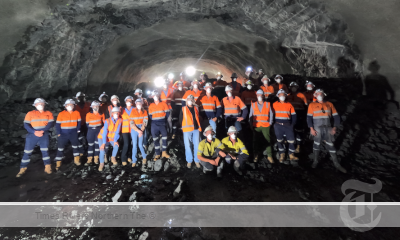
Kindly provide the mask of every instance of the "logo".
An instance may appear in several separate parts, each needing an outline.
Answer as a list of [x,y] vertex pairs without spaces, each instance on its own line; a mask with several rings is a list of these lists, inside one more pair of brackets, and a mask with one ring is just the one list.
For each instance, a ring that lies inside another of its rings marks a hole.
[[[349,180],[343,183],[341,188],[342,192],[345,196],[340,207],[340,216],[345,225],[350,228],[356,231],[363,232],[370,230],[378,225],[381,219],[381,214],[380,212],[376,218],[376,211],[377,205],[373,204],[373,194],[379,192],[382,188],[382,182],[376,178],[372,178],[375,182],[375,184],[370,184],[356,180]],[[349,205],[349,202],[355,202],[360,204],[353,205]],[[350,192],[347,190],[354,190]],[[363,194],[356,194],[361,192]],[[349,192],[348,194],[345,192]]]

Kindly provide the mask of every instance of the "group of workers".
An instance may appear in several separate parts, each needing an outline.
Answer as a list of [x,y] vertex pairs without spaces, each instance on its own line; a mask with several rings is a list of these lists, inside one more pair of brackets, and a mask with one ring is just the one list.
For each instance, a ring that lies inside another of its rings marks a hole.
[[[141,156],[141,161],[144,166],[148,159],[148,144],[150,133],[154,144],[155,153],[152,159],[156,162],[162,158],[169,159],[167,140],[183,137],[187,167],[191,168],[193,162],[206,173],[215,169],[220,178],[224,164],[232,164],[235,171],[241,175],[244,168],[244,163],[249,160],[250,154],[246,146],[250,141],[244,142],[244,131],[252,136],[253,161],[257,163],[261,155],[265,155],[269,163],[274,163],[272,146],[276,140],[280,163],[291,164],[296,166],[299,160],[297,156],[308,126],[314,141],[313,147],[314,157],[312,168],[317,167],[321,143],[325,143],[335,167],[342,172],[346,172],[337,159],[333,136],[340,123],[340,118],[333,104],[325,99],[326,93],[321,89],[316,89],[312,82],[306,81],[306,92],[299,92],[299,85],[295,82],[291,82],[288,87],[284,84],[282,75],[276,75],[273,83],[261,70],[253,75],[251,70],[245,72],[244,86],[238,82],[238,75],[234,72],[229,83],[223,80],[221,73],[217,74],[215,82],[210,81],[205,73],[200,74],[200,80],[186,81],[184,73],[180,73],[181,80],[165,79],[161,88],[151,92],[148,99],[144,98],[142,89],[136,89],[133,96],[127,96],[122,105],[118,96],[114,95],[109,98],[106,93],[101,94],[98,99],[90,103],[86,101],[85,96],[82,92],[77,93],[75,99],[69,99],[64,103],[65,110],[59,113],[55,122],[51,112],[45,110],[46,101],[38,97],[33,104],[36,109],[27,114],[24,121],[24,127],[28,132],[18,178],[25,173],[35,146],[39,145],[42,153],[46,174],[52,174],[50,158],[48,153],[49,139],[49,131],[54,125],[58,139],[58,151],[55,159],[56,163],[55,170],[59,170],[62,163],[64,149],[67,143],[71,142],[74,158],[74,163],[80,166],[87,140],[87,161],[84,165],[99,164],[98,170],[102,172],[109,159],[114,166],[119,164],[116,158],[121,144],[121,162],[124,166],[129,164],[133,167],[137,166],[139,149]],[[221,127],[228,133],[220,141],[216,129]],[[289,161],[285,155],[288,151]]]

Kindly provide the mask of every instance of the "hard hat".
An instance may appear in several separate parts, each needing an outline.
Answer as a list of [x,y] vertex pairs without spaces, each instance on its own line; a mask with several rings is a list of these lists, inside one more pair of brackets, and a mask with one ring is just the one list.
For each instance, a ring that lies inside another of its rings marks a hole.
[[237,74],[236,73],[232,73],[231,78],[238,78]]
[[310,81],[306,80],[305,86],[310,85],[312,85],[314,87],[316,86]]
[[251,80],[248,80],[244,83],[247,85],[253,85],[253,84]]
[[289,86],[290,87],[299,87],[299,85],[295,82],[291,82]]
[[199,75],[201,76],[206,75],[205,72],[203,72]]
[[84,98],[85,94],[81,92],[79,92],[76,94],[76,98],[83,96]]
[[183,82],[181,81],[177,81],[176,84],[179,85],[183,85]]
[[199,83],[197,79],[194,79],[191,83],[191,85],[197,84],[198,86],[199,84]]
[[195,99],[193,95],[190,95],[185,99],[188,100],[190,99],[194,101],[194,99]]
[[214,134],[215,133],[211,125],[208,126],[208,128],[207,126],[203,132],[203,135],[206,136],[206,132],[211,130]]
[[137,100],[136,98],[135,104],[138,103],[142,103],[143,105],[143,100],[139,98]]
[[266,76],[268,75],[265,75],[261,78],[263,79],[267,79],[269,81],[271,80]]
[[135,99],[131,96],[127,96],[124,100],[125,102],[129,99],[133,101]]
[[74,104],[75,106],[75,101],[73,99],[70,99],[66,100],[66,101],[64,105],[65,106],[68,104]]
[[281,78],[283,81],[283,77],[280,75],[276,75],[274,79]]
[[184,76],[184,72],[182,72],[181,71],[180,76]]
[[155,96],[159,96],[160,94],[157,90],[153,90],[151,94],[151,98],[153,98]]
[[38,103],[42,103],[49,104],[42,98],[36,98],[32,106],[36,106],[34,105]]
[[228,84],[225,88],[225,91],[231,91],[234,89],[229,85]]
[[281,89],[277,92],[277,96],[279,96],[279,94],[284,93],[286,95],[288,94],[282,89]]
[[136,89],[134,93],[136,94],[137,93],[141,93],[142,95],[143,91],[142,90],[138,88],[139,89]]
[[230,126],[227,133],[229,134],[230,133],[237,133],[237,130],[235,126]]
[[204,87],[205,88],[209,87],[212,88],[213,88],[212,83],[208,82],[207,82]]
[[259,72],[262,72],[264,70],[260,69],[259,68]]
[[116,112],[120,112],[120,108],[118,107],[113,107],[112,111],[110,112],[112,113]]
[[109,96],[104,92],[100,95],[99,100],[100,101],[102,101],[102,97],[106,96],[107,97]]
[[116,95],[112,95],[110,99],[111,100],[115,98],[119,101],[119,97]]
[[259,89],[256,93],[256,94],[260,94],[264,95],[264,94],[263,90]]
[[316,94],[320,92],[324,94],[326,96],[328,95],[323,91],[325,90],[320,89],[316,89],[318,90],[315,90],[314,96],[316,96]]
[[95,107],[96,106],[100,106],[100,102],[99,102],[95,100],[91,103],[91,108]]

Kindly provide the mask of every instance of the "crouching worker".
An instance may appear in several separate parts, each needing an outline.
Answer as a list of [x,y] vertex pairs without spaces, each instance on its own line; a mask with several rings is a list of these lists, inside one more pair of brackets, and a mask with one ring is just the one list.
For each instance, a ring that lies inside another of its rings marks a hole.
[[113,148],[111,160],[114,166],[118,165],[116,160],[116,156],[118,152],[119,146],[118,142],[120,135],[121,130],[122,120],[119,116],[120,112],[120,107],[114,107],[111,111],[111,117],[106,120],[103,127],[100,132],[98,136],[98,140],[100,147],[100,161],[99,172],[103,171],[106,148],[107,148],[111,145]]
[[219,139],[215,138],[215,133],[211,125],[205,129],[203,135],[207,138],[200,142],[197,153],[197,157],[200,161],[200,163],[203,167],[203,172],[212,171],[216,166],[217,172],[217,176],[220,177],[222,176],[222,171],[224,163],[221,158],[219,154],[222,144]]
[[25,145],[24,154],[21,161],[20,170],[16,177],[21,177],[26,171],[28,165],[30,161],[30,155],[32,154],[34,147],[38,144],[42,153],[42,156],[45,167],[45,171],[48,175],[52,173],[51,169],[51,165],[50,158],[48,154],[49,137],[48,133],[49,129],[54,126],[54,121],[53,114],[48,111],[44,111],[44,107],[46,103],[44,99],[38,97],[34,102],[33,106],[35,106],[37,110],[34,110],[27,113],[24,120],[24,126],[28,133],[26,137]]
[[74,162],[77,166],[81,165],[80,160],[80,154],[82,154],[81,149],[78,148],[80,143],[79,144],[78,135],[80,131],[81,124],[81,120],[80,113],[74,109],[75,101],[71,99],[67,99],[64,105],[66,109],[59,114],[57,118],[56,125],[56,131],[58,135],[58,150],[56,158],[55,157],[56,163],[56,171],[61,167],[61,163],[63,155],[63,151],[65,146],[70,141],[73,149]]
[[87,166],[91,164],[94,157],[94,162],[95,164],[99,164],[99,146],[98,139],[97,137],[102,127],[105,120],[104,114],[100,113],[99,114],[100,106],[100,102],[96,101],[94,101],[90,104],[92,109],[88,112],[86,116],[87,134],[88,147],[87,162],[85,165]]
[[136,106],[137,107],[132,110],[130,121],[130,127],[132,143],[132,167],[136,166],[137,159],[136,157],[137,151],[138,146],[143,157],[142,164],[145,165],[147,161],[147,156],[143,146],[144,134],[148,121],[148,116],[147,112],[143,107],[143,102],[140,98],[135,101]]
[[233,165],[236,172],[240,175],[242,175],[242,170],[244,167],[244,162],[248,160],[249,154],[245,146],[242,141],[238,138],[237,137],[237,130],[234,126],[230,126],[227,133],[228,137],[224,138],[222,141],[222,145],[220,148],[219,154],[220,156],[225,158],[225,161],[229,164],[231,164],[232,159],[234,161]]

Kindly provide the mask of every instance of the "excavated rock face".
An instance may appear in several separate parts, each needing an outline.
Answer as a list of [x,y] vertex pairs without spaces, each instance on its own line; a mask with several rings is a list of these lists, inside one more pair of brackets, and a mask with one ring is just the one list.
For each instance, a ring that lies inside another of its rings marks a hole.
[[38,26],[29,26],[22,40],[17,43],[13,52],[5,58],[3,65],[0,69],[0,101],[15,100],[23,100],[40,96],[47,97],[61,94],[66,95],[79,90],[95,93],[105,90],[119,92],[132,90],[136,84],[170,72],[179,73],[189,64],[195,65],[199,71],[213,72],[220,71],[226,76],[234,72],[241,74],[247,65],[262,69],[269,75],[276,73],[292,73],[317,77],[336,77],[353,76],[360,68],[359,56],[345,34],[346,24],[337,16],[330,15],[321,4],[302,1],[216,0],[186,1],[127,1],[119,0],[109,1],[75,0],[74,3],[54,5],[51,15]]

